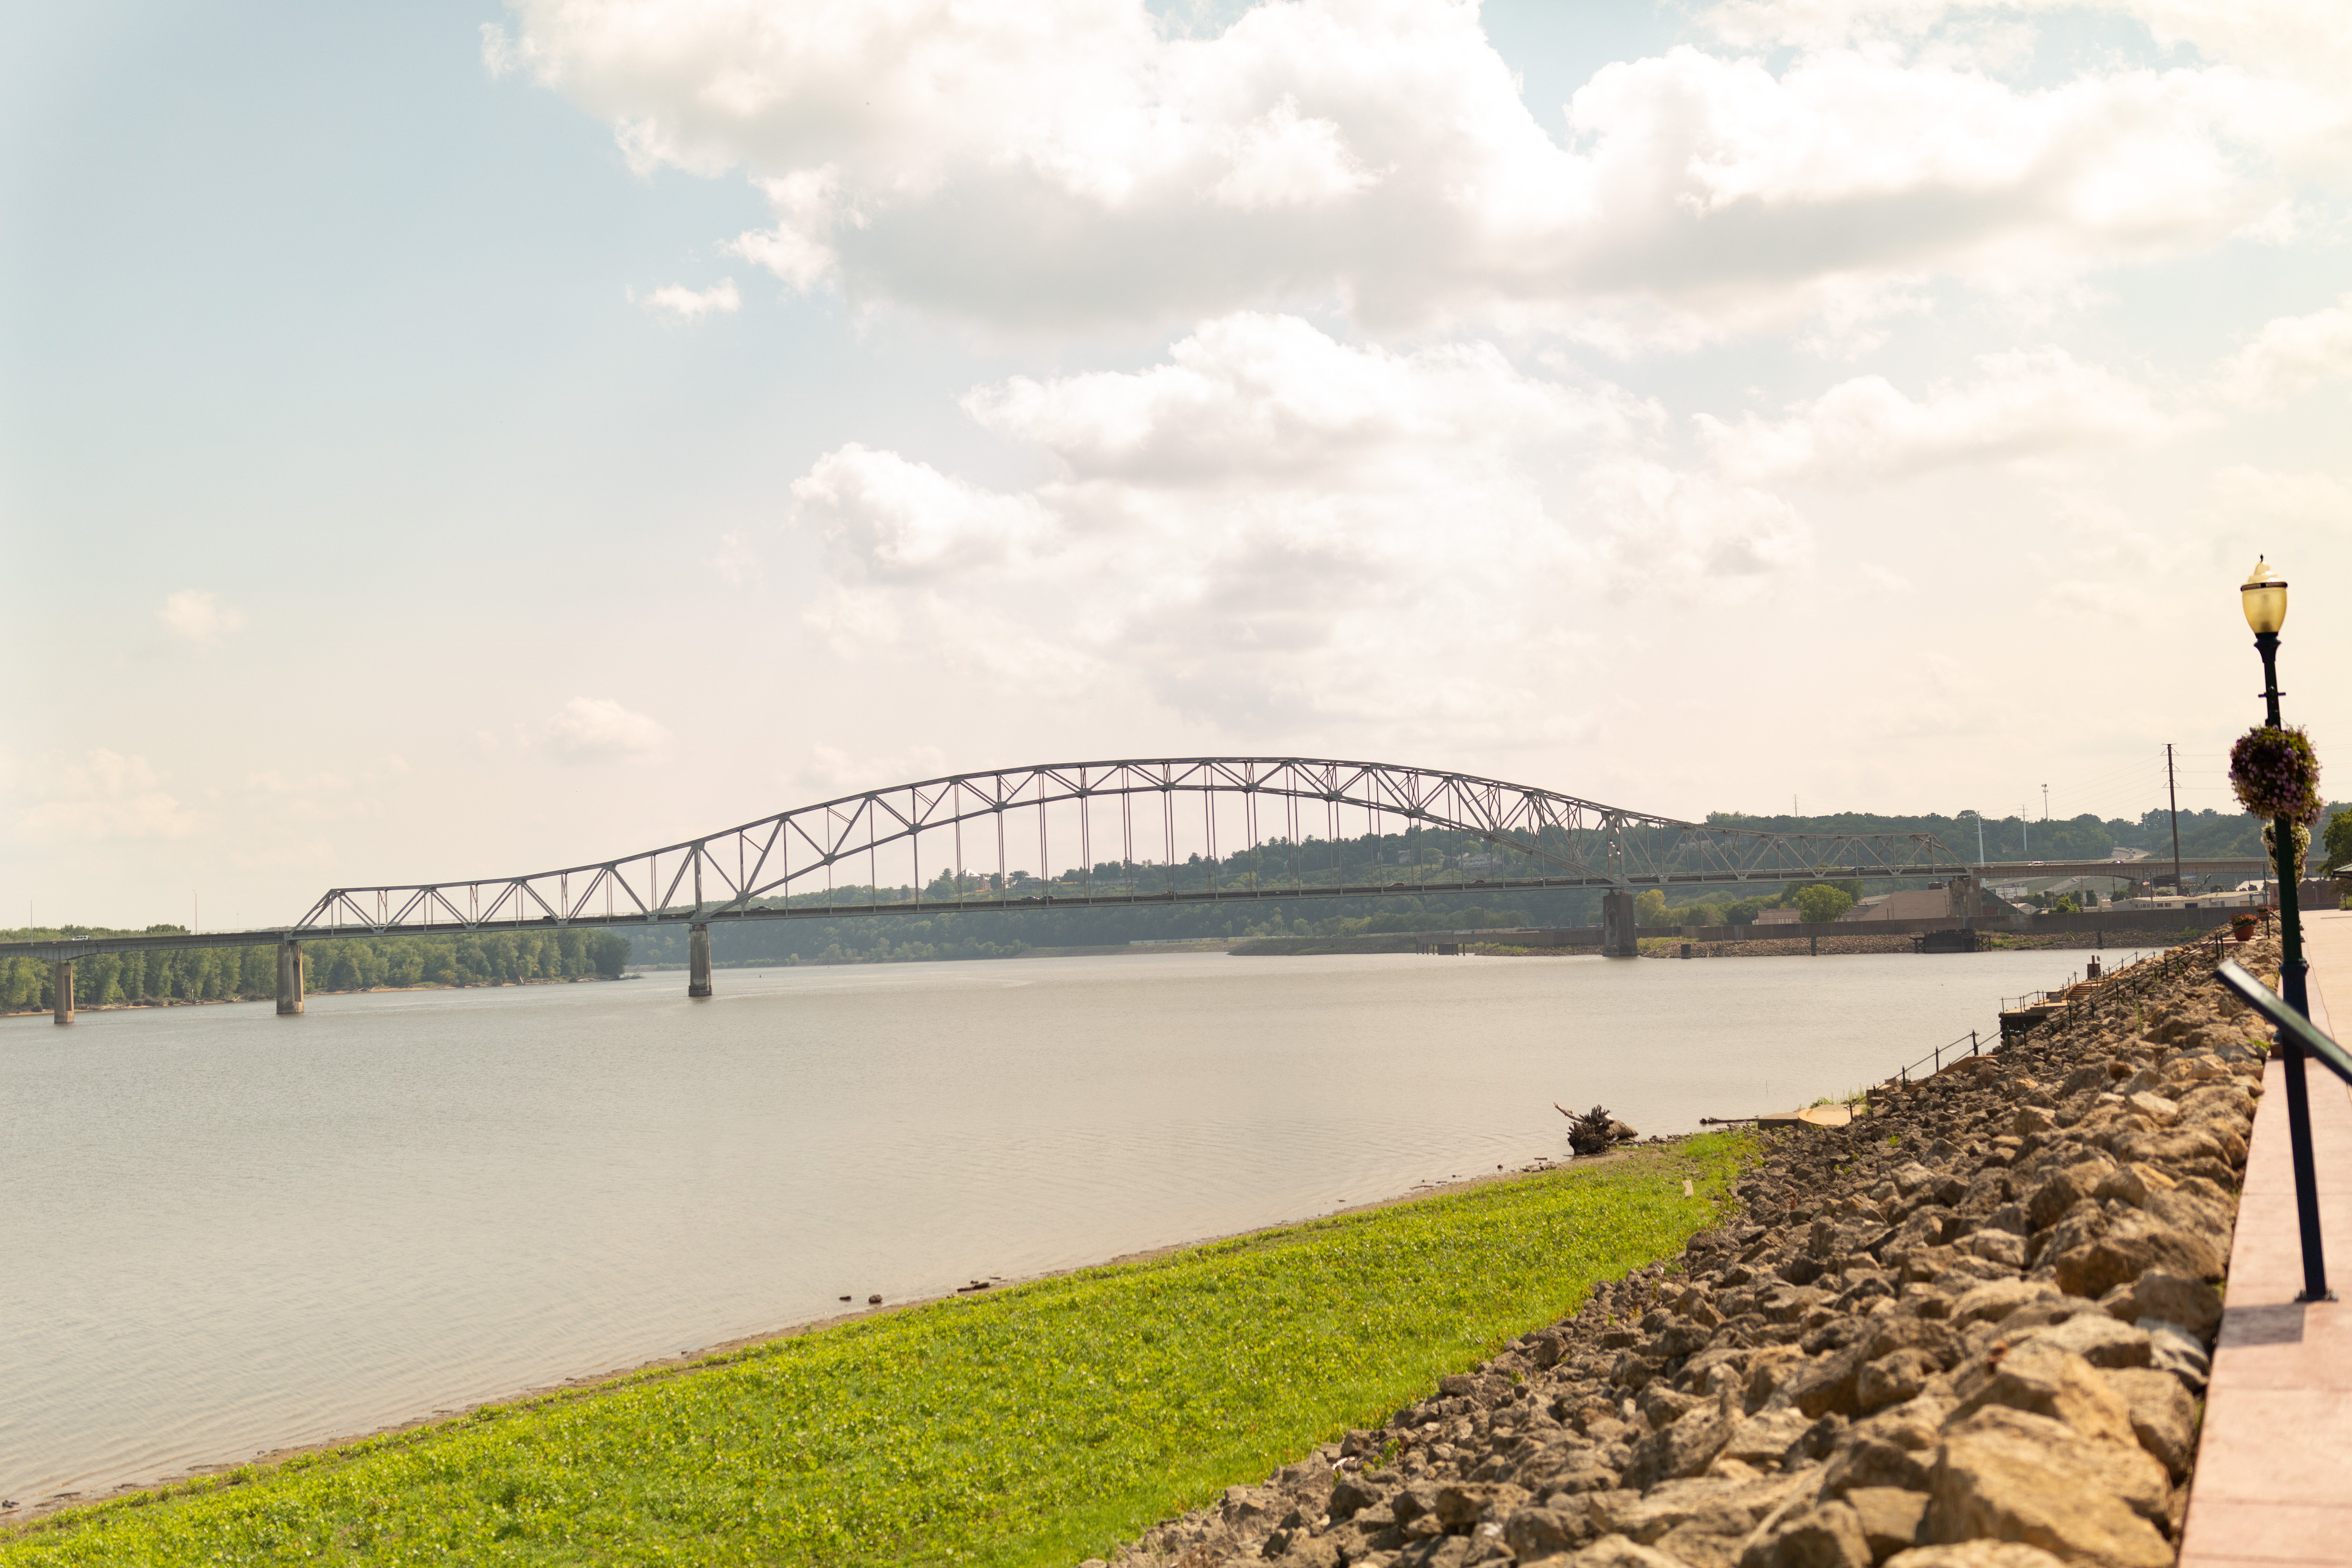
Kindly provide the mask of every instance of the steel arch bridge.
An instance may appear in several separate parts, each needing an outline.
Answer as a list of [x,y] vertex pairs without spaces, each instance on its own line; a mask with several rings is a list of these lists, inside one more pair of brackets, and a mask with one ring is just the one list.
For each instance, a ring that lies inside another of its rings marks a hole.
[[[1633,889],[1827,878],[1969,876],[1972,868],[1929,834],[1778,834],[1693,824],[1467,773],[1376,763],[1295,757],[1195,757],[1055,763],[955,774],[838,797],[635,855],[515,877],[330,889],[285,934],[288,939],[535,927],[721,923],[734,921],[1554,889]],[[1485,847],[1444,865],[1446,838]]]

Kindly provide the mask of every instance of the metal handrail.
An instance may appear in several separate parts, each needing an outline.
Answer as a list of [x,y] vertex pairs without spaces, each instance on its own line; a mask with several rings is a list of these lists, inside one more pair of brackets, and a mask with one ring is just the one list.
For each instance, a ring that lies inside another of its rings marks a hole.
[[[2157,952],[2103,976],[2095,994],[2088,998],[2070,997],[2059,1004],[2059,1009],[2044,1023],[2065,1032],[2112,1005],[2137,999],[2155,983],[2172,978],[2195,959],[2205,939],[2198,936],[2171,949]],[[1989,1041],[1995,1051],[2011,1037],[1997,1029],[1990,1037],[1976,1029],[1898,1069],[1898,1081],[1909,1083],[1910,1074],[1925,1064],[1940,1073],[1943,1055],[1957,1054],[1958,1046],[1967,1043],[1969,1056],[1983,1054]],[[2004,1013],[2050,1001],[2053,993],[2040,990],[2014,999],[2002,998],[2000,1011]]]
[[2292,1037],[2295,1045],[2348,1084],[2352,1084],[2352,1055],[2315,1026],[2235,960],[2224,958],[2214,975],[2284,1033]]
[[2278,1053],[2284,1069],[2290,1142],[2305,1286],[2296,1300],[2306,1302],[2336,1300],[2326,1284],[2309,1108],[2309,1089],[2300,1068],[2303,1057],[2314,1058],[2346,1083],[2352,1084],[2352,1058],[2329,1037],[2312,1025],[2300,1010],[2273,991],[2234,960],[2224,957],[2213,975],[2276,1027]]
[[1982,1048],[1979,1031],[1972,1029],[1966,1036],[1937,1047],[1928,1055],[1899,1069],[1898,1079],[1907,1084],[1911,1072],[1923,1064],[1933,1063],[1932,1072],[1941,1072],[1941,1056],[1948,1051],[1957,1055],[1958,1047],[1965,1041],[1969,1048],[1967,1054],[1971,1057],[1980,1054]]

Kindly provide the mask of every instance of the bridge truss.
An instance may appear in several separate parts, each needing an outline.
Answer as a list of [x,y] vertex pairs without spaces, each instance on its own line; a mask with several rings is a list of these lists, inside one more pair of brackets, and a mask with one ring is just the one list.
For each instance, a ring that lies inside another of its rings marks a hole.
[[286,935],[728,921],[1579,888],[1614,890],[1829,879],[1969,875],[1970,868],[1930,834],[1772,834],[1686,823],[1475,775],[1365,762],[1241,757],[1127,760],[1052,764],[951,775],[839,797],[633,856],[531,874],[477,880],[331,889]]

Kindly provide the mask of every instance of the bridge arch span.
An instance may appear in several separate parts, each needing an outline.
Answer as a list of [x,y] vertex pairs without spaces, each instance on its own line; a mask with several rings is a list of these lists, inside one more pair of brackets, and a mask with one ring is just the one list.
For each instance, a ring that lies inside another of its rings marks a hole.
[[[1787,880],[1793,878],[1965,875],[1970,869],[1932,836],[1780,834],[1717,827],[1603,805],[1541,788],[1446,770],[1310,757],[1182,757],[1054,763],[953,774],[837,797],[630,856],[512,877],[329,889],[305,913],[291,934],[718,921],[1557,888],[1632,889]],[[1482,849],[1443,861],[1444,839]],[[1380,858],[1391,840],[1403,841],[1404,865]],[[1440,840],[1441,860],[1426,861],[1432,835]]]

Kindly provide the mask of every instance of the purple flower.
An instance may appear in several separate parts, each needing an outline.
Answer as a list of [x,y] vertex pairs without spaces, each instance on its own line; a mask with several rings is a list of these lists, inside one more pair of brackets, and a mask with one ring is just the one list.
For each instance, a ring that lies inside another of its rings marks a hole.
[[2258,725],[2238,740],[2231,753],[2230,777],[2238,800],[2250,814],[2265,819],[2282,817],[2304,824],[2315,823],[2325,806],[2319,792],[2320,772],[2318,761],[2304,730]]

